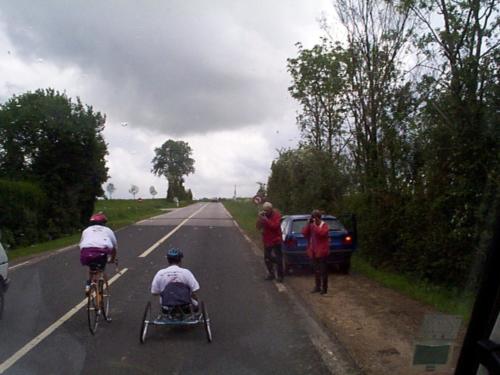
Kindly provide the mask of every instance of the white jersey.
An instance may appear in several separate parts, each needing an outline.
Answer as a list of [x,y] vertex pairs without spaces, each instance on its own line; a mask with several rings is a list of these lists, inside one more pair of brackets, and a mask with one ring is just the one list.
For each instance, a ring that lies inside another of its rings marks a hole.
[[172,265],[168,267],[157,272],[152,282],[151,291],[152,294],[160,294],[170,282],[177,282],[182,283],[190,287],[192,293],[200,289],[199,283],[195,278],[193,274],[188,269],[182,268],[177,265]]
[[117,241],[114,232],[109,228],[105,226],[99,225],[92,225],[85,229],[82,234],[81,240],[79,245],[80,249],[87,248],[103,248],[112,249],[117,247]]

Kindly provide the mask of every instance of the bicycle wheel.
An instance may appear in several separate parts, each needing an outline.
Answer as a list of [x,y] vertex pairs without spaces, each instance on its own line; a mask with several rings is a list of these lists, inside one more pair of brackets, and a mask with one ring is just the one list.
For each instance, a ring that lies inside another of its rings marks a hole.
[[212,334],[210,326],[210,321],[207,310],[203,301],[201,303],[201,309],[204,327],[205,329],[207,340],[210,344],[212,341]]
[[148,326],[150,321],[151,321],[151,302],[148,302],[145,309],[141,325],[140,336],[140,342],[144,344],[146,340]]
[[89,330],[94,335],[97,329],[99,317],[99,309],[97,300],[98,294],[98,290],[97,285],[91,284],[88,296],[87,310]]
[[101,310],[105,321],[110,322],[111,320],[109,315],[110,303],[110,293],[108,284],[103,281],[105,280],[99,280],[99,288],[101,296],[100,300],[101,302]]

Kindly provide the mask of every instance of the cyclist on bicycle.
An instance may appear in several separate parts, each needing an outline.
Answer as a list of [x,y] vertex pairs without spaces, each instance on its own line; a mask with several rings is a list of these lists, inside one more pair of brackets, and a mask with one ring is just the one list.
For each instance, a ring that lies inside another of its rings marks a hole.
[[[82,233],[81,241],[79,245],[80,249],[80,260],[82,265],[89,267],[89,278],[86,283],[85,291],[88,292],[91,280],[91,270],[99,270],[104,271],[109,255],[111,258],[109,263],[114,263],[116,258],[117,242],[114,232],[110,228],[106,227],[107,219],[105,215],[101,212],[99,213],[92,215],[90,219],[90,226],[85,229]],[[104,277],[107,282],[107,277],[105,273]]]
[[196,312],[198,308],[198,298],[196,294],[200,287],[198,282],[190,270],[180,267],[183,254],[181,249],[173,248],[167,251],[167,258],[169,266],[157,272],[152,282],[151,293],[156,296],[160,296],[161,304],[164,308],[168,307],[181,306],[187,307],[191,304]]

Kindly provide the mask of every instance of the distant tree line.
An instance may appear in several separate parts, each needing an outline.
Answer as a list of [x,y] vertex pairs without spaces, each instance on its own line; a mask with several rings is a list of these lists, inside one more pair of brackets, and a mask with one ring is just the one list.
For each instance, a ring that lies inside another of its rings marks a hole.
[[92,107],[81,103],[80,98],[74,101],[63,93],[48,89],[30,92],[10,98],[0,108],[0,229],[2,233],[2,242],[15,246],[26,245],[38,241],[56,238],[62,235],[72,233],[86,224],[94,208],[95,199],[103,194],[102,185],[107,179],[107,169],[105,165],[106,144],[102,136],[106,117],[98,112],[94,111]]
[[480,242],[491,233],[483,232],[493,214],[491,208],[499,193],[500,140],[498,66],[500,59],[498,32],[498,3],[475,0],[464,2],[446,1],[429,1],[337,0],[334,6],[348,38],[343,42],[335,40],[327,24],[323,24],[326,34],[319,44],[308,50],[298,43],[298,56],[288,59],[288,69],[292,78],[289,94],[301,104],[297,120],[302,136],[298,149],[281,150],[277,159],[272,163],[268,186],[268,199],[288,213],[305,212],[316,206],[334,213],[351,211],[358,215],[361,252],[373,265],[411,274],[432,282],[460,286],[465,285],[472,263],[481,257]]

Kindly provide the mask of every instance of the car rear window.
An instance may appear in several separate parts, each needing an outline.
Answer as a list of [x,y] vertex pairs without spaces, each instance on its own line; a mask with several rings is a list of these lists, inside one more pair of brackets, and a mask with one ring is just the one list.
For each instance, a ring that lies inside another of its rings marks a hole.
[[306,219],[301,219],[297,220],[294,220],[293,222],[292,229],[292,233],[300,233],[305,225],[306,225],[307,221]]
[[336,219],[327,219],[323,220],[328,224],[330,230],[337,231],[342,231],[345,229],[343,225]]
[[[328,225],[330,230],[337,231],[342,231],[345,229],[343,225],[336,219],[324,219],[324,220]],[[300,233],[307,222],[307,219],[297,219],[299,220],[294,220],[292,226],[292,233]]]

